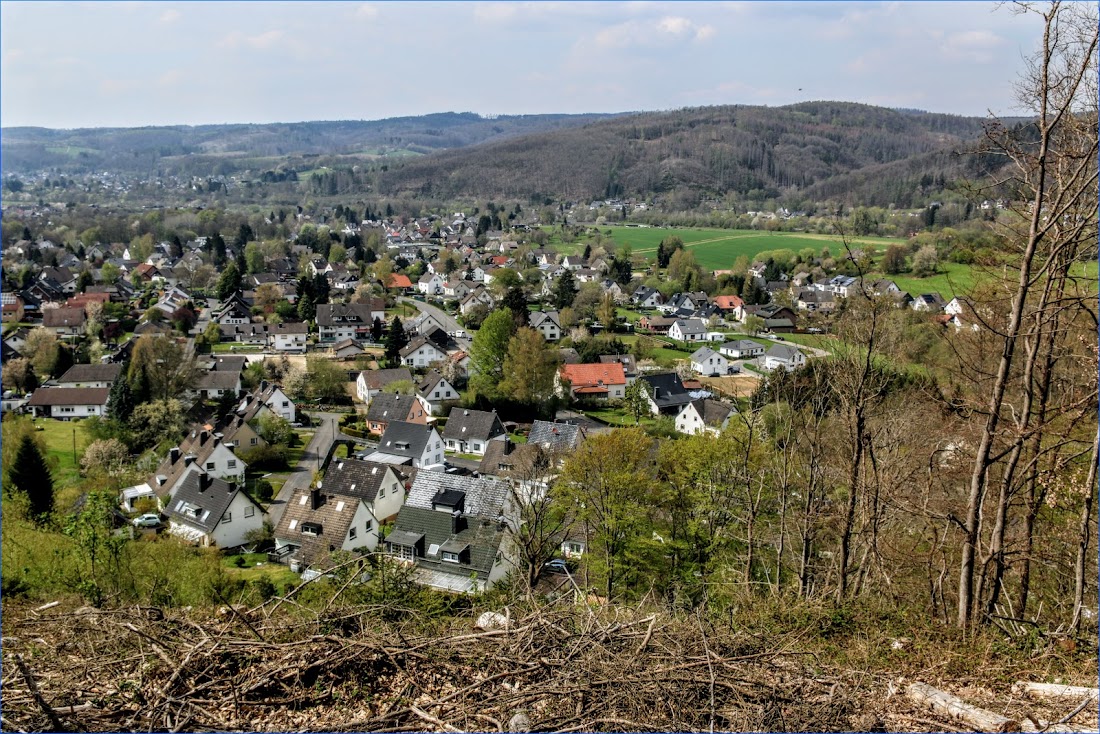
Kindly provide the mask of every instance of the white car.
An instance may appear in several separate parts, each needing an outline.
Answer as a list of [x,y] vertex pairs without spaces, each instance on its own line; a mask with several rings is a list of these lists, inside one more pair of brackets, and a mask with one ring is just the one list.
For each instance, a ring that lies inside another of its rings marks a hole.
[[144,528],[154,528],[161,525],[161,521],[159,515],[152,513],[146,513],[134,519],[132,522],[135,527]]

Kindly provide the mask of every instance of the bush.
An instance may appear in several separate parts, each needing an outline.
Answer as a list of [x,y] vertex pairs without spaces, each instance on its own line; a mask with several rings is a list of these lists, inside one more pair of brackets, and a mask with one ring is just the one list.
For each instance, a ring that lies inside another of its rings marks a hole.
[[240,457],[251,469],[273,471],[284,470],[288,468],[288,451],[285,445],[269,445],[267,446],[258,446],[249,450],[240,452]]
[[253,494],[255,498],[262,502],[270,502],[274,495],[273,486],[266,480],[258,479],[253,486]]

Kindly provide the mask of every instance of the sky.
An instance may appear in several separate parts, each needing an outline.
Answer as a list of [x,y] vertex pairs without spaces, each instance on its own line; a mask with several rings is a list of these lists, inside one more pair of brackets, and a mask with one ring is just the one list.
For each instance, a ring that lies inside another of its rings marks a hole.
[[1042,22],[991,2],[35,2],[4,0],[0,6],[0,125],[62,128],[379,119],[446,111],[506,114],[650,111],[728,104],[780,106],[806,100],[837,100],[976,116],[1019,114],[1012,86],[1041,37]]

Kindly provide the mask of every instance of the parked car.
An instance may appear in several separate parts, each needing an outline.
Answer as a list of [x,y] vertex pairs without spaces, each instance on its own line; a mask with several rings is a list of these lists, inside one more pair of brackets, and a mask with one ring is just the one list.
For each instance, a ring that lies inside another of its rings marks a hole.
[[545,572],[553,574],[568,574],[570,571],[569,567],[565,560],[560,558],[558,559],[554,559],[544,564],[543,569]]
[[154,528],[161,525],[161,521],[159,515],[154,513],[146,513],[132,520],[132,522],[135,527],[144,528]]

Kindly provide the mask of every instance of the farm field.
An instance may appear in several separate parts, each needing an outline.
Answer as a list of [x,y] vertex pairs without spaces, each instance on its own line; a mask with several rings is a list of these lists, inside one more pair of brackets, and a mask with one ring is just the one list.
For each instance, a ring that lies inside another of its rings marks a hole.
[[[714,229],[641,228],[633,227],[611,226],[599,229],[605,232],[610,229],[612,238],[618,245],[629,245],[635,254],[653,257],[660,242],[667,237],[673,235],[680,237],[685,243],[685,248],[694,253],[697,261],[704,269],[729,269],[741,254],[751,258],[765,251],[785,249],[797,252],[808,247],[818,252],[828,246],[834,255],[844,248],[840,237],[807,233],[772,232]],[[888,245],[905,242],[899,238],[852,238],[851,244],[875,244],[883,251]]]

